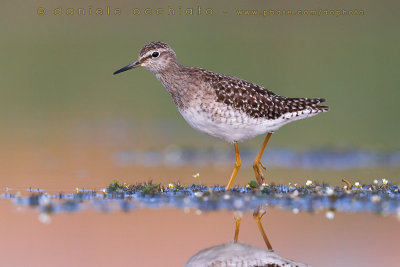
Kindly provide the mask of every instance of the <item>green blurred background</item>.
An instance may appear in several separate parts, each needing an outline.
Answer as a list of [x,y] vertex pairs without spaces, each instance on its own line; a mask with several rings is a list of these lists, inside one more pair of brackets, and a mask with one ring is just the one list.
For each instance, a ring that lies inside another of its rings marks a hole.
[[[397,13],[400,6],[397,1],[301,1],[173,1],[23,1],[4,1],[0,10],[0,74],[0,146],[31,143],[41,145],[65,143],[91,144],[140,149],[163,149],[170,144],[193,148],[217,146],[231,147],[223,142],[196,132],[182,118],[159,81],[146,69],[138,69],[116,76],[111,75],[114,71],[136,59],[139,50],[147,42],[157,40],[166,42],[174,48],[181,64],[200,67],[235,76],[257,83],[281,95],[295,97],[325,97],[331,112],[282,127],[271,141],[271,146],[302,150],[312,148],[358,148],[382,151],[391,151],[400,149],[398,117],[400,113],[398,102],[400,95],[399,17]],[[361,9],[366,12],[364,16],[236,16],[236,9],[335,9]],[[213,9],[213,15],[138,15],[131,14],[132,8],[165,8],[184,9],[197,7]],[[108,6],[121,9],[121,16],[74,15],[66,16],[66,8],[104,9]],[[263,136],[243,143],[245,147],[255,148],[260,146]],[[55,16],[50,13],[57,7],[62,7],[63,15]],[[36,14],[39,7],[47,8],[45,16]]]

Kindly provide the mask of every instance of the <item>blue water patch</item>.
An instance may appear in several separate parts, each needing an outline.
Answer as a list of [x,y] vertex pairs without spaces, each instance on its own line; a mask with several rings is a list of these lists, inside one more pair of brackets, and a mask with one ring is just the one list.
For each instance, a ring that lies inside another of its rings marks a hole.
[[333,187],[326,184],[319,185],[309,181],[307,186],[264,185],[259,188],[243,187],[236,187],[228,191],[223,187],[216,186],[212,187],[200,185],[193,185],[186,187],[179,184],[170,184],[167,188],[157,184],[120,185],[116,183],[101,191],[83,190],[68,194],[49,194],[45,192],[35,192],[23,198],[20,193],[8,192],[0,196],[0,198],[12,200],[18,206],[36,210],[40,213],[51,214],[76,212],[87,209],[92,209],[105,212],[120,210],[125,212],[142,208],[158,209],[171,207],[185,210],[192,209],[199,211],[212,211],[227,210],[247,212],[251,212],[262,206],[279,208],[297,213],[302,211],[313,212],[320,210],[328,210],[327,217],[332,217],[335,212],[370,212],[385,215],[396,214],[400,217],[400,185],[390,184],[386,179],[370,185],[362,185],[358,183],[343,187]]

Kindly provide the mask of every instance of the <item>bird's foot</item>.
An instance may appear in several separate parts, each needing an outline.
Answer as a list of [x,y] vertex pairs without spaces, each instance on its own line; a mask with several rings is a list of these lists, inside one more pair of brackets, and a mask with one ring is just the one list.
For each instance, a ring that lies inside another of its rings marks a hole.
[[238,239],[239,232],[240,226],[241,221],[243,216],[243,213],[239,211],[237,211],[234,213],[235,227],[235,232],[234,239],[234,243],[237,243]]
[[264,209],[264,208],[260,206],[261,207],[259,207],[253,212],[253,216],[254,220],[258,221],[259,222],[260,222],[262,218],[266,213],[266,209]]
[[265,180],[262,170],[262,169],[266,170],[266,167],[258,160],[256,160],[253,165],[254,172],[258,183],[260,187],[264,182]]
[[273,251],[272,247],[269,241],[262,225],[261,222],[262,217],[266,214],[266,210],[265,208],[261,206],[256,209],[253,214],[253,217],[259,229],[262,236],[267,247],[270,251]]

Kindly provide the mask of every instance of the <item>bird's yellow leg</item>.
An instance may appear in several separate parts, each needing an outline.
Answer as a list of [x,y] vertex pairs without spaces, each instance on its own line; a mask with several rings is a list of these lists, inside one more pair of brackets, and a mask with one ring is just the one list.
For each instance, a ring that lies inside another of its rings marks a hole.
[[241,161],[239,151],[238,144],[236,141],[234,144],[235,149],[236,159],[235,166],[229,181],[226,187],[226,190],[229,190],[231,188],[237,174],[238,170],[239,170],[241,165]]
[[262,172],[261,168],[266,169],[262,163],[260,161],[262,157],[263,153],[272,134],[271,132],[269,133],[268,133],[264,141],[262,146],[259,151],[254,161],[253,166],[254,171],[258,184],[261,185],[264,181],[265,179]]
[[253,213],[253,217],[258,227],[265,242],[269,250],[272,250],[272,247],[269,241],[261,223],[261,218],[266,214],[266,210],[260,211],[260,208],[259,208]]
[[235,224],[235,228],[234,243],[237,243],[238,239],[239,233],[240,224],[242,219],[242,213],[240,212],[235,212],[234,214]]

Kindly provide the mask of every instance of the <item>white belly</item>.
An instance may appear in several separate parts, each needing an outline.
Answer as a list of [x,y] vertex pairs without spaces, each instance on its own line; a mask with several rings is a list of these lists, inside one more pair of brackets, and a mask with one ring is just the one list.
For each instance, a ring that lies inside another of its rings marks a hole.
[[275,131],[287,123],[312,116],[318,114],[314,111],[312,114],[310,110],[304,110],[303,114],[291,113],[286,114],[275,120],[268,120],[265,118],[253,118],[243,112],[236,110],[230,107],[224,106],[224,108],[215,109],[214,112],[207,113],[198,109],[191,109],[179,110],[184,118],[194,129],[212,136],[217,137],[231,143],[236,141],[239,142],[269,132]]

